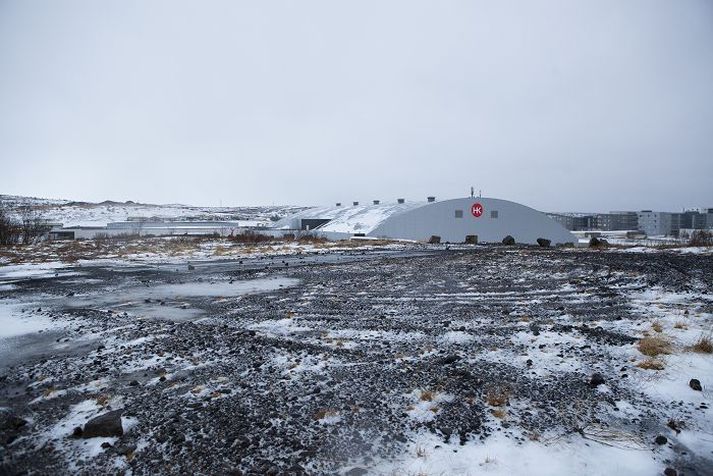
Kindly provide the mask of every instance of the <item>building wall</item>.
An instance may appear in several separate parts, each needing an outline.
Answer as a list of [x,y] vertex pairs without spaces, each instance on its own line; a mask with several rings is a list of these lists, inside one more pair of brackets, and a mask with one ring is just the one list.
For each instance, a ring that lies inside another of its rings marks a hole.
[[638,225],[640,230],[650,236],[670,235],[673,234],[673,220],[672,213],[664,212],[642,211],[638,213]]
[[[479,242],[499,243],[507,235],[513,236],[518,243],[535,244],[538,237],[551,240],[553,244],[564,243],[576,243],[576,238],[563,227],[543,213],[522,205],[504,200],[489,198],[463,198],[430,203],[412,210],[389,217],[371,232],[368,236],[423,240],[427,240],[433,235],[440,236],[443,242],[463,243],[467,235],[477,235]],[[482,215],[476,218],[471,212],[471,207],[475,204],[482,204]]]
[[597,215],[597,224],[599,229],[609,231],[638,230],[638,215],[636,212],[620,211],[613,211],[606,214],[601,214]]

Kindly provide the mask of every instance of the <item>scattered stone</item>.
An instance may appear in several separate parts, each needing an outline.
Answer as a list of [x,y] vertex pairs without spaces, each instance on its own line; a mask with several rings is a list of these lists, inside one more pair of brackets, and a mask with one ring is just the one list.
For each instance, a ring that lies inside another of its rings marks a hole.
[[507,246],[511,246],[516,244],[515,238],[510,235],[507,235],[507,236],[503,238],[502,243]]
[[0,410],[0,445],[6,445],[13,442],[26,425],[27,421],[9,412]]
[[137,448],[136,445],[121,445],[116,447],[115,448],[115,452],[120,455],[125,456],[135,452],[136,448]]
[[591,377],[589,384],[590,387],[594,388],[600,385],[605,383],[605,379],[603,375],[600,373],[593,373]]
[[668,441],[668,440],[665,436],[661,435],[658,435],[655,439],[655,443],[658,445],[665,445]]
[[121,421],[121,416],[124,410],[115,410],[89,420],[84,426],[82,434],[83,438],[120,436],[123,435],[123,429]]
[[188,264],[188,270],[190,271],[195,270],[195,266],[191,264]]
[[460,360],[461,358],[460,356],[456,355],[450,355],[440,359],[439,362],[442,365],[448,365],[453,364]]
[[103,442],[101,445],[101,448],[106,449],[112,447],[111,443],[107,442]]
[[369,473],[365,468],[360,467],[354,467],[345,473],[345,476],[363,476]]
[[136,380],[132,380],[127,384],[130,386],[138,386],[139,384],[140,383]]
[[536,242],[537,242],[540,247],[546,247],[544,248],[550,247],[551,244],[551,240],[543,238],[537,238]]
[[668,467],[664,470],[664,475],[667,476],[678,476],[678,473],[674,468]]
[[605,247],[609,244],[607,240],[602,238],[592,237],[589,242],[589,247],[594,248]]
[[702,386],[699,380],[697,379],[691,379],[689,382],[689,387],[694,390],[697,391],[702,391]]
[[439,244],[441,241],[441,237],[436,235],[432,235],[429,240],[428,243],[431,244]]

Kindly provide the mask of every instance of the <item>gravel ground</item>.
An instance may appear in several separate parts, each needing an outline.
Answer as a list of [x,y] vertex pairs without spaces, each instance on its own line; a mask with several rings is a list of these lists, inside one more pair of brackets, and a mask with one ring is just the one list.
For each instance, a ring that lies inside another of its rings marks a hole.
[[[658,401],[635,382],[656,372],[635,367],[636,344],[653,320],[634,297],[651,290],[686,297],[664,309],[682,318],[698,315],[697,328],[710,329],[713,321],[713,258],[709,255],[481,247],[394,254],[343,253],[336,259],[313,260],[297,258],[132,267],[89,265],[66,269],[67,275],[20,280],[0,289],[0,302],[27,303],[24,315],[46,318],[60,325],[42,333],[18,337],[0,368],[0,474],[132,473],[141,474],[372,474],[381,462],[399,459],[419,432],[433,433],[446,445],[486,441],[496,433],[518,441],[551,441],[570,435],[597,440],[593,435],[615,432],[650,451],[662,470],[669,466],[684,474],[711,474],[713,455],[676,439],[678,432],[667,426],[674,415],[681,428],[690,428],[710,416],[709,405]],[[85,439],[79,433],[88,418],[120,409],[124,435]],[[665,446],[653,442],[662,434],[668,435]],[[635,411],[619,411],[623,400]],[[712,376],[684,375],[705,380]]]

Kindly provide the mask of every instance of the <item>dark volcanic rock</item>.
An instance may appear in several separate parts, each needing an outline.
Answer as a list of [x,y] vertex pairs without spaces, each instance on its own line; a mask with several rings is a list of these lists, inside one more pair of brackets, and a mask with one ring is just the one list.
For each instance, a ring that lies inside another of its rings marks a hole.
[[696,391],[702,391],[702,386],[699,380],[697,379],[691,379],[689,382],[689,384],[690,388]]
[[82,438],[101,437],[106,437],[119,436],[123,435],[123,429],[121,421],[122,410],[116,410],[105,414],[101,415],[90,420],[85,424],[82,434]]
[[602,238],[592,237],[589,243],[589,247],[595,248],[608,246],[608,242],[607,240]]
[[512,246],[510,245],[515,245],[516,241],[515,240],[511,235],[507,235],[507,236],[503,238],[502,243],[505,245]]
[[664,445],[666,444],[668,440],[665,436],[661,435],[658,435],[655,439],[655,443],[659,445]]
[[0,444],[4,445],[10,443],[15,440],[27,423],[24,419],[18,417],[10,412],[0,411]]
[[450,355],[440,359],[439,362],[442,365],[449,365],[454,363],[460,360],[461,358],[460,356],[456,355]]
[[599,373],[593,373],[591,377],[589,384],[589,386],[593,388],[597,387],[597,386],[605,383],[605,379],[603,375]]
[[536,241],[540,247],[550,247],[551,243],[551,240],[543,238],[538,238]]

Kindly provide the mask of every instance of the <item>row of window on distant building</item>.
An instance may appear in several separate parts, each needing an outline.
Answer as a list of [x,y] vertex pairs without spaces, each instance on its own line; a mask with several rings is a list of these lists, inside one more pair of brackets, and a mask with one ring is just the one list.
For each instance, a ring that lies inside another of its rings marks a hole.
[[604,214],[547,214],[568,229],[574,231],[594,230],[611,231],[639,231],[650,236],[661,235],[677,236],[680,230],[713,229],[713,207],[708,209],[694,210],[679,213],[663,212],[657,212],[650,210],[645,210],[638,212],[625,211],[621,212],[612,212]]

